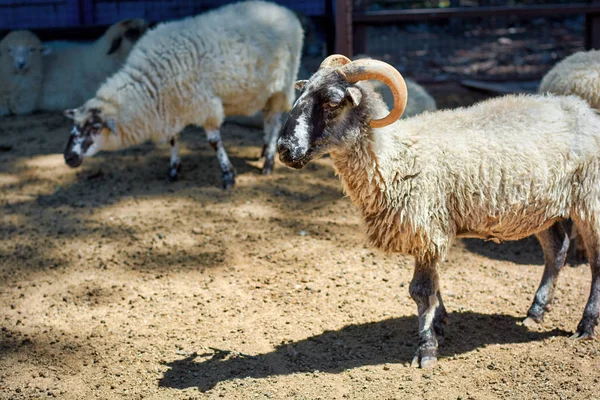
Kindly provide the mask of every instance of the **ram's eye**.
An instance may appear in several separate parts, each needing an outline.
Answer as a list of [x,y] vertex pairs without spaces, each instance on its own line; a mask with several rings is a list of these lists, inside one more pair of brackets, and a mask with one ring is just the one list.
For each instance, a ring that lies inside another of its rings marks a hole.
[[340,104],[340,102],[332,101],[330,101],[325,104],[325,108],[329,109],[333,109],[337,108]]

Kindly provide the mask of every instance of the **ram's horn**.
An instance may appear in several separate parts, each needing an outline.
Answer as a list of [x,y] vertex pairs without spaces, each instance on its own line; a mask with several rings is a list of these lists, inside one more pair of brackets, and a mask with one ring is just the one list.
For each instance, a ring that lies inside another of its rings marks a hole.
[[[370,125],[374,128],[379,128],[387,126],[397,121],[402,115],[406,107],[408,94],[405,82],[401,74],[392,66],[384,62],[371,59],[361,59],[349,63],[345,63],[339,70],[348,82],[353,83],[364,80],[378,80],[384,83],[391,89],[394,100],[394,106],[390,113],[384,118],[371,120]],[[322,65],[328,60],[335,56],[330,56],[324,61]]]
[[327,68],[340,67],[345,65],[351,63],[350,59],[342,55],[338,54],[334,54],[329,56],[321,63],[319,69],[323,68]]

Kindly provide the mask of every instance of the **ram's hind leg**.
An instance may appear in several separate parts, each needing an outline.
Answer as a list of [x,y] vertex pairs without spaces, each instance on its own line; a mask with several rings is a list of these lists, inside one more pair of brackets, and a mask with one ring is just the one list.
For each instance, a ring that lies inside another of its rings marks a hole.
[[523,323],[527,326],[532,326],[543,321],[544,313],[550,310],[557,278],[564,264],[569,247],[569,238],[563,226],[562,222],[558,222],[545,231],[538,233],[537,237],[544,253],[545,266],[541,282],[534,298],[533,302],[528,311],[527,317]]
[[264,144],[261,156],[265,157],[262,173],[266,176],[272,172],[274,165],[274,159],[277,148],[277,143],[282,125],[281,119],[282,111],[286,109],[286,98],[284,93],[280,92],[273,95],[268,101],[263,110],[264,122]]
[[446,318],[446,312],[441,301],[441,296],[439,292],[438,277],[436,269],[437,261],[424,261],[416,260],[414,275],[409,287],[410,295],[416,303],[418,308],[419,330],[419,346],[411,363],[412,366],[419,366],[422,368],[430,368],[437,366],[438,334],[443,336],[443,324]]
[[178,137],[174,136],[170,139],[171,152],[170,153],[170,165],[167,179],[172,182],[177,180],[179,177],[179,173],[181,170],[181,162],[179,154],[179,148]]
[[235,170],[229,159],[222,142],[220,133],[218,129],[212,130],[206,130],[207,140],[208,138],[209,143],[215,151],[220,167],[222,171],[222,185],[224,189],[228,189],[234,186],[235,182]]
[[572,338],[581,339],[592,339],[594,336],[594,329],[598,322],[600,306],[600,227],[596,227],[586,222],[578,220],[574,220],[579,234],[578,238],[584,241],[591,270],[592,278],[590,293],[582,318],[577,327],[577,331]]

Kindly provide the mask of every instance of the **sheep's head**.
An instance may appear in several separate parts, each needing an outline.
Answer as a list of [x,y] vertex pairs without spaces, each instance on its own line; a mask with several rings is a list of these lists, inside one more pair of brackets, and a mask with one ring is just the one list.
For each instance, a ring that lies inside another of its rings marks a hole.
[[116,23],[109,27],[105,34],[103,36],[102,43],[106,46],[106,54],[117,58],[121,60],[125,59],[139,38],[147,31],[148,27],[147,22],[142,19],[128,19]]
[[94,100],[90,100],[81,108],[67,110],[63,113],[74,122],[64,154],[65,162],[71,167],[75,168],[82,164],[83,158],[92,156],[104,148],[109,141],[109,135],[116,135],[116,120],[99,104],[95,104]]
[[43,56],[50,53],[50,49],[42,45],[42,43],[36,35],[29,31],[22,30],[20,31],[11,31],[0,43],[0,57],[3,61],[3,67],[6,72],[19,75],[28,73],[31,68],[37,67],[41,69]]
[[[369,125],[373,128],[380,128],[391,124],[400,118],[406,106],[407,95],[406,86],[402,77],[397,70],[383,62],[369,59],[351,62],[348,58],[340,55],[332,55],[324,60],[319,69],[308,81],[297,81],[296,88],[302,91],[300,96],[294,105],[282,130],[278,143],[278,150],[281,161],[291,167],[299,169],[313,159],[333,150],[354,143],[360,136],[362,128]],[[394,98],[394,107],[388,115],[381,119],[372,119],[373,110],[369,110],[368,103],[363,97],[365,93],[357,82],[370,79],[380,80],[391,88]]]

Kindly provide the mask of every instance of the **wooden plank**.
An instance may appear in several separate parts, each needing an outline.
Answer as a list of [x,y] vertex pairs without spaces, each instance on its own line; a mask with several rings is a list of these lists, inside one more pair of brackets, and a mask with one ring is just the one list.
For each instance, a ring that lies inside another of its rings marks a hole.
[[[586,15],[585,24],[585,47],[587,50],[594,49],[600,49],[600,13],[592,13]],[[590,5],[600,5],[600,0],[588,0]]]
[[554,5],[510,6],[470,7],[435,9],[417,9],[397,10],[375,11],[353,14],[353,25],[367,25],[388,24],[394,22],[411,22],[441,19],[501,16],[529,17],[550,16],[560,16],[578,14],[589,14],[596,13],[600,14],[600,4],[595,1],[591,3],[557,4]]
[[536,93],[539,85],[539,81],[515,82],[504,82],[500,83],[472,80],[461,80],[461,85],[462,85],[471,89],[475,89],[481,91],[498,95],[520,93]]
[[350,58],[352,57],[352,0],[336,0],[335,5],[336,5],[335,14],[335,48],[336,53],[345,55]]

